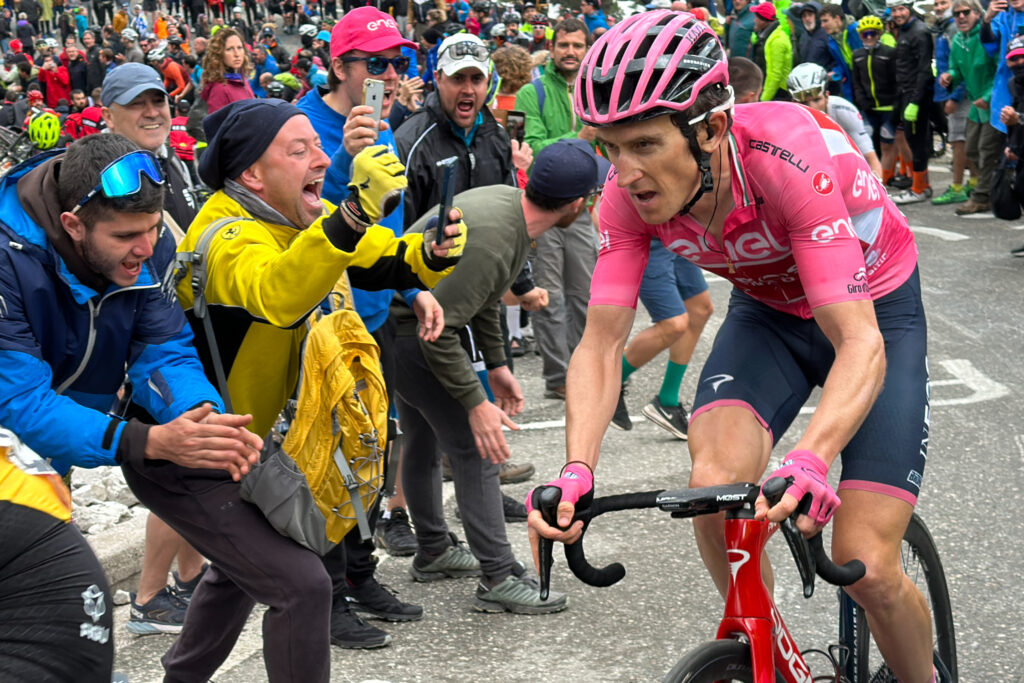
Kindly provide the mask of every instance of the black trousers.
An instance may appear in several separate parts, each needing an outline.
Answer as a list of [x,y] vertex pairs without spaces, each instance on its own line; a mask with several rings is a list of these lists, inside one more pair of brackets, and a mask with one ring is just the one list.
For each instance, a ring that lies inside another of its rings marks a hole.
[[331,607],[331,582],[319,556],[275,531],[258,508],[240,498],[240,486],[221,471],[182,468],[167,461],[148,461],[140,467],[123,465],[124,476],[137,498],[212,562],[192,597],[182,633],[163,658],[166,683],[191,683],[208,680],[229,655],[256,602],[269,606],[263,620],[263,654],[270,682],[297,681],[325,683],[329,680],[330,660],[329,624]]
[[113,608],[110,589],[102,566],[77,528],[38,510],[0,500],[0,681],[13,681],[110,683],[114,657]]

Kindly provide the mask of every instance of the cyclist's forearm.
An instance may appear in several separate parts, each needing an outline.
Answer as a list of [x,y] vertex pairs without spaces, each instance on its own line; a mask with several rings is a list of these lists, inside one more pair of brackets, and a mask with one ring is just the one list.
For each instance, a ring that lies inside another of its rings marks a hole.
[[584,462],[593,469],[599,460],[601,442],[614,412],[621,384],[622,354],[635,311],[618,307],[602,306],[590,308],[583,337],[572,356],[567,375],[566,428],[567,462],[576,461]]

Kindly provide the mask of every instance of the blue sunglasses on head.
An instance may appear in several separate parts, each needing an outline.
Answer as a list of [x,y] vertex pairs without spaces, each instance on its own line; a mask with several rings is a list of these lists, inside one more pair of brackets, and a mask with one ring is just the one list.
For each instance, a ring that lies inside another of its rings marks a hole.
[[107,165],[100,174],[100,182],[84,197],[79,201],[71,213],[75,214],[101,191],[106,198],[119,198],[128,197],[141,191],[143,175],[155,185],[162,186],[166,181],[158,161],[152,153],[142,150],[137,150],[124,155]]

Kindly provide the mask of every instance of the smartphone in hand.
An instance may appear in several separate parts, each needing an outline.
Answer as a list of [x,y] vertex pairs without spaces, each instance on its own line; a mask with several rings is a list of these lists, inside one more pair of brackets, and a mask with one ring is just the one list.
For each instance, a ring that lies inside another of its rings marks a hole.
[[440,184],[442,191],[435,237],[435,243],[439,245],[445,241],[445,228],[449,223],[449,214],[451,210],[456,182],[458,165],[458,157],[454,156],[437,162]]
[[512,110],[507,113],[506,119],[507,123],[506,127],[510,138],[517,141],[522,145],[525,135],[526,114],[521,111]]
[[374,111],[368,115],[375,120],[376,127],[376,131],[379,132],[385,90],[383,81],[375,79],[364,79],[363,96],[363,104],[372,107]]

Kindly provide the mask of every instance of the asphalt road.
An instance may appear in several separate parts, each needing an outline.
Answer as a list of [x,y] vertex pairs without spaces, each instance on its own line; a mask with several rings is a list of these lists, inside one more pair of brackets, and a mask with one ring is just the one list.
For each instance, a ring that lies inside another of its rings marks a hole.
[[[1019,514],[1024,456],[1021,344],[1023,262],[1007,253],[1024,242],[1024,223],[954,216],[952,209],[927,205],[906,207],[920,250],[920,266],[929,322],[932,392],[931,437],[925,482],[918,509],[930,527],[944,561],[955,615],[962,682],[1024,681],[1024,627],[1019,616],[1024,565]],[[474,580],[453,580],[427,585],[414,583],[408,573],[410,558],[382,557],[378,576],[407,600],[425,605],[426,617],[419,623],[382,625],[395,636],[390,647],[372,652],[332,650],[332,681],[656,681],[690,648],[712,637],[723,606],[698,558],[689,523],[651,510],[614,514],[597,522],[588,537],[588,552],[594,563],[624,562],[628,576],[607,590],[584,587],[558,562],[553,573],[553,586],[570,594],[570,607],[563,613],[539,617],[480,614],[471,609]],[[639,416],[642,405],[658,391],[665,356],[633,375],[629,402],[636,424],[632,432],[607,431],[597,481],[600,494],[685,487],[689,472],[688,448]],[[539,471],[533,482],[509,486],[506,492],[517,497],[556,474],[564,458],[563,403],[543,399],[539,357],[516,362],[527,399],[526,412],[517,420],[524,430],[509,436],[516,461],[532,461]],[[796,572],[782,540],[774,539],[770,548],[778,578],[775,598],[800,648],[823,647],[835,639],[836,591],[820,584],[813,599],[803,600]],[[124,630],[124,607],[117,611],[118,668],[136,682],[161,680],[159,657],[173,641],[171,636],[133,637]],[[230,659],[214,679],[219,683],[267,681],[261,655],[260,614],[256,611]],[[717,279],[709,284],[717,308],[684,381],[684,395],[692,396],[700,366],[726,306],[729,284]],[[525,524],[506,527],[519,559],[530,560]],[[791,445],[808,418],[803,414],[775,453]],[[932,180],[938,192],[945,188],[949,173],[935,166]],[[448,511],[454,512],[454,497],[448,483]],[[449,513],[451,527],[461,535],[457,520]],[[634,331],[647,323],[642,311]]]

